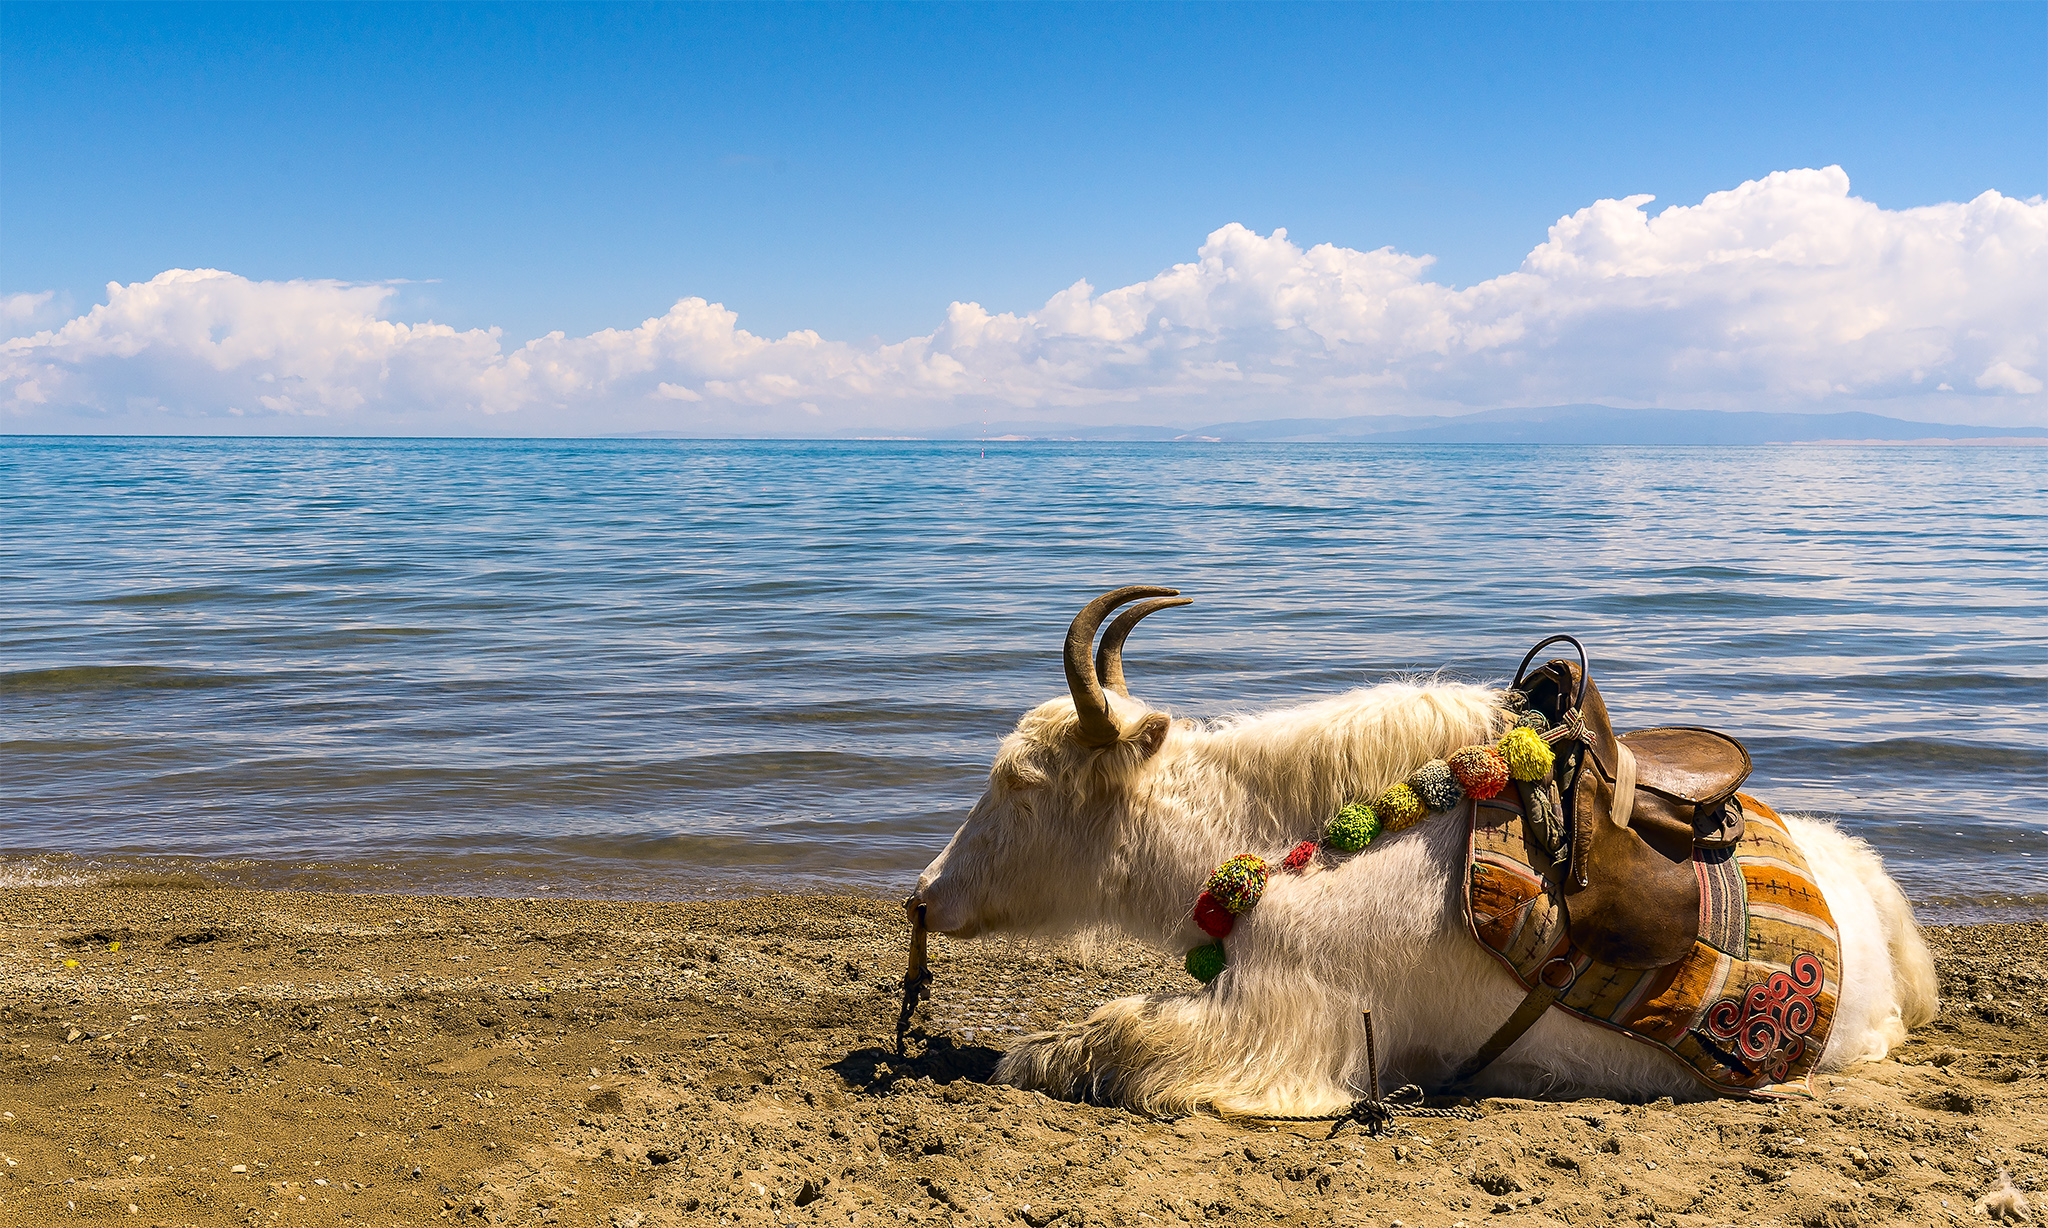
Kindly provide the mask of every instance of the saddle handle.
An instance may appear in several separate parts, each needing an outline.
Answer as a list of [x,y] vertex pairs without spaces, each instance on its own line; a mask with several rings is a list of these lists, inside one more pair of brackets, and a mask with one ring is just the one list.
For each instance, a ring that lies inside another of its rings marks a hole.
[[1529,664],[1544,648],[1559,642],[1568,643],[1576,650],[1581,668],[1578,683],[1577,692],[1573,699],[1571,707],[1575,709],[1582,706],[1590,674],[1589,660],[1584,646],[1573,636],[1566,634],[1555,634],[1539,642],[1526,653],[1515,674],[1511,689],[1520,690]]

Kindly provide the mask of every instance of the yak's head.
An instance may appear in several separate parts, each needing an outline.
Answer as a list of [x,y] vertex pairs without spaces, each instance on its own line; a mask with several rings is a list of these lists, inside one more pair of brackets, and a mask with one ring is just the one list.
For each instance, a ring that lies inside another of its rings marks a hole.
[[[1160,609],[1192,603],[1172,589],[1132,586],[1115,590],[1087,603],[1071,624],[1064,644],[1064,664],[1071,697],[1050,701],[1027,713],[999,750],[986,789],[944,851],[922,873],[912,905],[924,904],[928,928],[961,937],[994,930],[1043,930],[1085,924],[1102,915],[1105,886],[1119,860],[1120,835],[1145,778],[1171,751],[1173,720],[1130,697],[1121,665],[1122,644],[1139,620]],[[1100,648],[1091,653],[1096,630],[1112,609],[1137,601],[1103,632]]]

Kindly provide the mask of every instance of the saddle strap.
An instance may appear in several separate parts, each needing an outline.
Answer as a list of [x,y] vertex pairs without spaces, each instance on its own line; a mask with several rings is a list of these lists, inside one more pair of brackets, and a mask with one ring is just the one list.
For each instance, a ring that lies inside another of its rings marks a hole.
[[[1450,1083],[1451,1090],[1461,1089],[1510,1048],[1530,1029],[1571,985],[1576,976],[1577,969],[1569,948],[1564,955],[1548,961],[1539,970],[1535,985],[1505,1022],[1453,1073]],[[1633,758],[1624,747],[1622,771],[1626,784],[1617,792],[1632,801],[1635,774]],[[1497,798],[1479,802],[1476,807],[1496,809],[1519,815],[1525,810],[1504,794]],[[1617,807],[1617,825],[1627,825],[1627,811]]]
[[[1638,776],[1636,759],[1630,747],[1617,740],[1615,744],[1615,762],[1611,771],[1600,755],[1597,739],[1583,732],[1585,728],[1575,709],[1567,713],[1565,737],[1580,744],[1586,753],[1586,762],[1579,771],[1595,770],[1615,784],[1613,800],[1606,819],[1617,828],[1628,829],[1633,815]],[[1589,885],[1589,849],[1594,833],[1581,826],[1578,816],[1585,811],[1578,805],[1575,789],[1568,817],[1573,833],[1569,863],[1573,885],[1581,889]],[[1597,823],[1600,819],[1589,815],[1586,822]]]
[[[1612,772],[1607,771],[1591,738],[1582,742],[1588,753],[1588,760],[1603,777],[1614,782],[1614,794],[1607,818],[1616,828],[1627,829],[1630,825],[1638,782],[1637,761],[1631,749],[1624,743],[1616,742],[1616,762]],[[1583,871],[1584,859],[1575,855],[1573,860],[1580,871],[1577,886],[1586,886]],[[1581,852],[1590,839],[1590,833],[1584,833],[1574,854]]]
[[[1511,1047],[1535,1024],[1572,983],[1576,969],[1568,958],[1561,957],[1548,962],[1539,974],[1536,985],[1506,1021],[1453,1074],[1450,1085],[1453,1090],[1462,1088]],[[1561,979],[1563,984],[1551,985],[1552,979]],[[1552,978],[1555,967],[1563,969]]]
[[1618,761],[1617,765],[1615,794],[1609,818],[1618,827],[1628,828],[1633,812],[1638,778],[1636,758],[1628,746],[1617,742]]

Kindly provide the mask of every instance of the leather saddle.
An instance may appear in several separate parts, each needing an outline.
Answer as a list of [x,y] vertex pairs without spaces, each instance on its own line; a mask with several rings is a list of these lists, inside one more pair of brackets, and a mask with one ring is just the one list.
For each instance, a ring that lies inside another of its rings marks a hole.
[[[1690,953],[1700,925],[1700,880],[1693,864],[1694,849],[1731,847],[1741,838],[1745,821],[1736,792],[1753,768],[1749,753],[1736,739],[1710,730],[1680,726],[1656,727],[1618,737],[1576,639],[1559,635],[1536,646],[1525,659],[1513,686],[1526,710],[1543,715],[1555,758],[1551,778],[1522,787],[1530,829],[1552,860],[1551,878],[1562,892],[1572,944],[1595,960],[1619,968],[1658,969]],[[1543,647],[1562,641],[1579,649],[1579,660],[1555,659],[1530,673],[1526,666]]]

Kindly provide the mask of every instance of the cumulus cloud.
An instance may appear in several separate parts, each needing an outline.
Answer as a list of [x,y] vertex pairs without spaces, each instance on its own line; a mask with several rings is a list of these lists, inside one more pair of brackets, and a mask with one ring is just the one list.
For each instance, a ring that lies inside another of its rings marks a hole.
[[0,295],[0,323],[10,328],[35,324],[50,308],[55,298],[54,291],[43,291],[38,293],[17,293]]
[[932,333],[892,344],[854,345],[802,331],[771,339],[747,332],[724,306],[689,297],[639,326],[571,338],[557,332],[508,349],[497,332],[384,320],[391,288],[322,281],[256,282],[215,270],[171,270],[145,283],[109,285],[107,302],[58,327],[0,345],[0,404],[17,429],[79,429],[97,421],[150,430],[238,417],[258,429],[462,430],[568,434],[639,429],[720,432],[949,424],[977,416],[1180,422],[1584,402],[1681,408],[1869,410],[2011,424],[2048,422],[2042,333],[2048,330],[2048,203],[1986,193],[1968,202],[1889,211],[1852,195],[1846,173],[1833,168],[1786,171],[1653,214],[1648,195],[1599,201],[1557,222],[1517,270],[1460,290],[1428,280],[1431,257],[1297,243],[1230,224],[1210,234],[1193,259],[1141,283],[1100,292],[1078,281],[1029,314],[990,313],[975,303],[954,303]]

